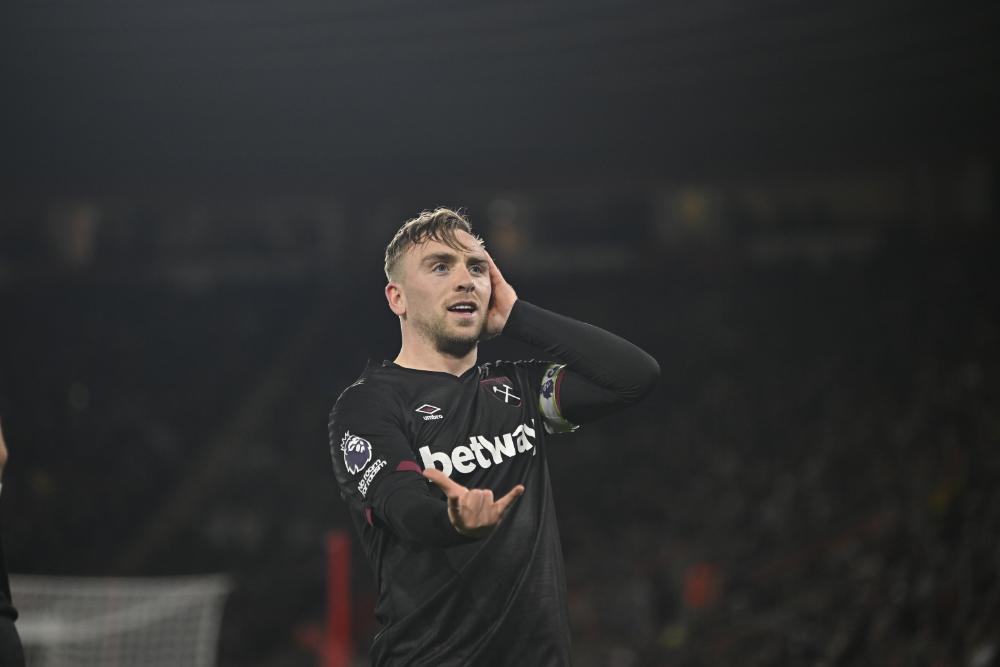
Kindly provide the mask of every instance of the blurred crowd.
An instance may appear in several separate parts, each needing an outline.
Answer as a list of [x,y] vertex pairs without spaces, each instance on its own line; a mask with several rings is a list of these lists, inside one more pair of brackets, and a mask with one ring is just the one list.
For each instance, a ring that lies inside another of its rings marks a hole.
[[[987,254],[966,248],[891,247],[869,262],[810,270],[799,267],[735,273],[721,284],[671,289],[655,305],[665,383],[654,402],[567,445],[587,458],[556,485],[573,489],[561,502],[579,665],[996,665],[1000,638],[1000,581],[997,562],[1000,527],[998,476],[1000,311],[992,288],[998,276]],[[677,309],[679,291],[699,295]],[[627,309],[642,318],[650,311]]]
[[[816,262],[799,258],[765,261],[730,249],[660,256],[617,272],[558,276],[542,282],[526,271],[508,276],[525,299],[620,333],[653,353],[663,368],[662,386],[644,405],[551,441],[553,481],[567,566],[576,665],[670,665],[1000,665],[1000,490],[1000,383],[999,270],[980,237],[943,240],[888,239],[866,255]],[[12,573],[114,575],[228,571],[237,581],[222,623],[220,665],[317,665],[325,602],[324,533],[351,529],[330,469],[325,417],[336,396],[360,373],[366,358],[391,358],[397,349],[396,325],[383,306],[377,266],[359,279],[185,291],[163,286],[36,284],[5,294],[0,402],[12,457],[4,488],[5,545]],[[357,548],[353,564],[355,653],[362,662],[374,631],[372,576]],[[485,344],[481,359],[533,354],[502,341]]]

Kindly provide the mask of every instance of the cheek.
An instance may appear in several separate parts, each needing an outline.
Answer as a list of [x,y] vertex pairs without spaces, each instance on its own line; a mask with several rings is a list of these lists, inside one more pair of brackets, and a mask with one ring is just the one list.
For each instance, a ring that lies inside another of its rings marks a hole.
[[433,295],[430,290],[424,289],[419,289],[411,291],[410,298],[411,305],[423,310],[429,307],[434,301]]

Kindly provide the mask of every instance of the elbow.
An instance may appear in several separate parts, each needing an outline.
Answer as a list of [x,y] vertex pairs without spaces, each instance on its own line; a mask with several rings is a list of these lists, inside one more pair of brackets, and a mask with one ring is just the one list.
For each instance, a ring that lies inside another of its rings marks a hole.
[[633,405],[639,403],[651,394],[658,384],[661,376],[661,371],[659,363],[650,355],[643,353],[644,358],[642,364],[636,368],[635,375],[635,379],[630,388],[623,397],[628,405]]
[[640,385],[641,389],[640,401],[651,394],[659,383],[661,375],[661,369],[659,363],[651,356],[647,354],[647,362],[643,381]]

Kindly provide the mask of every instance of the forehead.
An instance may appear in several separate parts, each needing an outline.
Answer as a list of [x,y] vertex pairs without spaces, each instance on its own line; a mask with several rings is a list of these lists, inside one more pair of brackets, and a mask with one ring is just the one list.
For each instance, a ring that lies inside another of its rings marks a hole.
[[455,230],[455,238],[464,249],[459,251],[442,241],[432,239],[428,239],[410,248],[407,254],[413,261],[419,262],[430,256],[447,254],[452,255],[458,254],[485,259],[482,245],[473,235],[463,230]]

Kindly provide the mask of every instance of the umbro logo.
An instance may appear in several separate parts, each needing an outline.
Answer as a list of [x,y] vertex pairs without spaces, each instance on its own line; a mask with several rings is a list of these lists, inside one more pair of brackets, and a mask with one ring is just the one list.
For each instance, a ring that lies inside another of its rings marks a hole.
[[439,407],[428,404],[424,404],[414,410],[424,415],[423,417],[424,421],[442,419],[444,415],[440,413],[441,409]]

